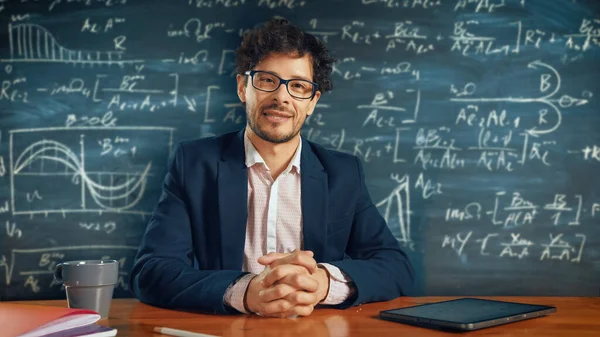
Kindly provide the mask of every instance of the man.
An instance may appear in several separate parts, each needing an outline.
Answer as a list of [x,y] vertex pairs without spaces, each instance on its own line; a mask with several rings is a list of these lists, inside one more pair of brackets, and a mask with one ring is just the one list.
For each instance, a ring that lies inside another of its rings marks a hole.
[[413,273],[409,261],[371,200],[365,184],[362,167],[357,157],[329,150],[301,138],[300,130],[306,118],[312,114],[322,92],[331,90],[330,76],[334,60],[320,41],[282,19],[274,19],[247,34],[237,52],[237,93],[246,108],[247,124],[245,130],[216,137],[182,142],[176,148],[163,185],[163,192],[147,228],[131,273],[131,289],[140,300],[153,305],[177,309],[207,311],[221,314],[238,312],[280,317],[310,315],[316,305],[344,308],[367,302],[389,300],[408,293],[413,284]]

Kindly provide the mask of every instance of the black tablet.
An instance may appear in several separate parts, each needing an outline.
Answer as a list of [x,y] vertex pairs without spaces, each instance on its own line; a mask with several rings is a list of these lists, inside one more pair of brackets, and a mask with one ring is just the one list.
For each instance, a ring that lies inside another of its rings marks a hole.
[[379,315],[380,319],[437,329],[448,330],[469,331],[542,316],[556,312],[556,307],[550,306],[519,303],[473,298],[461,298],[459,299],[381,311]]

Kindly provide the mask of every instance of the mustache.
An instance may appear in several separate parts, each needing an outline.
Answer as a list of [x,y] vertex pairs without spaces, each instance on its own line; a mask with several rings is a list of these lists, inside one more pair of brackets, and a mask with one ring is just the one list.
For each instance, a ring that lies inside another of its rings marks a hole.
[[260,113],[264,113],[265,110],[275,110],[293,115],[294,114],[293,112],[278,104],[274,103],[266,106],[261,107]]

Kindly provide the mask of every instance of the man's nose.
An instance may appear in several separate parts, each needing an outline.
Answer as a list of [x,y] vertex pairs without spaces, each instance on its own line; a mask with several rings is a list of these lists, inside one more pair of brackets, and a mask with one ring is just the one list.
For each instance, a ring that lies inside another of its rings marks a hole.
[[275,97],[274,98],[279,102],[288,102],[291,98],[291,96],[288,91],[286,85],[282,83],[279,87],[274,93]]

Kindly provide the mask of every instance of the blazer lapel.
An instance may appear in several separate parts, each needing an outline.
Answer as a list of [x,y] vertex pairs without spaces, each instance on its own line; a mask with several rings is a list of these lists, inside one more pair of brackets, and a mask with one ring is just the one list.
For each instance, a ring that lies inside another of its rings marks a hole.
[[220,227],[221,250],[222,264],[221,268],[225,270],[241,270],[243,262],[247,220],[248,180],[247,169],[245,165],[245,154],[243,141],[244,129],[238,133],[224,152],[218,165],[217,181],[218,185],[218,196]]
[[324,262],[326,257],[325,253],[327,233],[326,222],[327,216],[328,194],[328,185],[327,174],[318,158],[314,153],[309,143],[303,139],[301,158],[301,195],[303,222],[303,237],[304,243],[303,250],[310,250],[314,252],[314,259],[318,262]]

